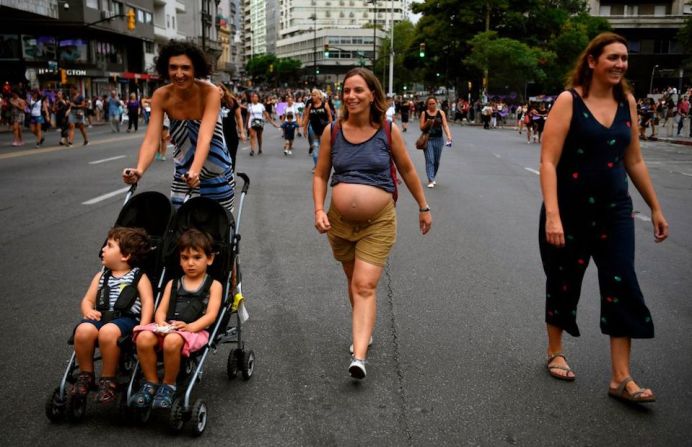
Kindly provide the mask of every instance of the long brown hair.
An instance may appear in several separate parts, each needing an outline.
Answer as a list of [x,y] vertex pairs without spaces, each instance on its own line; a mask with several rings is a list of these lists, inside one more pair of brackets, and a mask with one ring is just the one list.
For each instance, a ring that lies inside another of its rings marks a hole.
[[217,87],[221,88],[223,92],[223,95],[221,99],[222,104],[223,104],[229,107],[233,106],[234,103],[238,105],[238,101],[236,98],[225,85],[221,83],[216,83]]
[[[593,38],[578,58],[573,69],[567,74],[566,87],[568,89],[578,86],[582,88],[582,94],[585,99],[588,96],[593,75],[593,71],[589,66],[589,55],[595,60],[599,58],[606,46],[615,43],[620,43],[627,47],[628,43],[626,39],[620,35],[610,32],[604,32]],[[624,77],[613,89],[615,99],[619,101],[625,100],[628,93],[632,91],[630,84]]]
[[[371,123],[379,126],[383,126],[385,121],[387,105],[385,99],[384,90],[379,80],[372,71],[366,68],[356,67],[347,72],[344,78],[343,85],[345,85],[346,80],[354,76],[358,76],[362,77],[373,94],[374,99],[370,106],[370,119]],[[348,120],[349,113],[342,95],[341,117],[341,121]]]

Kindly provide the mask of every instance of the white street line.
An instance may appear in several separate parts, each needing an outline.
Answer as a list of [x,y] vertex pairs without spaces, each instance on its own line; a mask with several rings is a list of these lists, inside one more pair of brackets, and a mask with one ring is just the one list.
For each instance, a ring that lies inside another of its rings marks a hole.
[[536,170],[531,168],[525,167],[524,169],[537,175],[540,175],[539,171]]
[[104,159],[100,160],[93,161],[89,162],[89,164],[94,165],[111,161],[121,159],[127,157],[124,155],[120,155],[122,156],[117,156]]
[[92,205],[94,204],[110,198],[127,192],[130,188],[129,186],[106,194],[105,194],[89,200],[82,203],[84,205]]
[[681,172],[679,173],[685,176],[689,176],[692,177],[692,173]]
[[651,222],[651,218],[647,216],[637,212],[634,214],[634,218],[641,220],[645,222]]

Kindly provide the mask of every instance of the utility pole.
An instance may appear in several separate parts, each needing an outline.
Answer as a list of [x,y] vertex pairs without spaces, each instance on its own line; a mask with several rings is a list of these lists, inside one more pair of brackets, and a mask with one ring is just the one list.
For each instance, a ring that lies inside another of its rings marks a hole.
[[313,81],[315,88],[317,85],[317,75],[318,71],[317,66],[317,46],[316,29],[317,11],[316,2],[315,4],[314,11],[311,17],[313,21]]
[[389,84],[388,93],[390,96],[393,95],[393,86],[394,64],[394,0],[390,0],[391,5],[390,12],[390,47],[389,70]]
[[371,0],[370,2],[372,3],[374,8],[373,17],[373,48],[372,61],[372,65],[373,73],[375,69],[376,53],[376,32],[377,26],[376,28],[377,22],[377,0]]

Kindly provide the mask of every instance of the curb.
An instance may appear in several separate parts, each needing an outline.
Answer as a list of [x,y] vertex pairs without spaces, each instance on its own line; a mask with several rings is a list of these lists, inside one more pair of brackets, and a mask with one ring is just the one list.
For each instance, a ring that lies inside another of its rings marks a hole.
[[669,143],[674,144],[684,145],[688,146],[692,146],[692,138],[688,139],[674,138],[664,138],[654,137],[652,138],[648,138],[649,141],[656,141]]

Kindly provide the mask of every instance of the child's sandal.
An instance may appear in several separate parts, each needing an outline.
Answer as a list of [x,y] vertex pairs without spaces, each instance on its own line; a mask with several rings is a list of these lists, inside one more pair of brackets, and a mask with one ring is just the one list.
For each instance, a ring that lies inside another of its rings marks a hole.
[[116,394],[117,385],[114,378],[108,378],[102,377],[99,381],[99,389],[98,393],[95,398],[96,402],[101,403],[110,403],[115,400]]
[[150,382],[144,382],[139,391],[132,396],[130,400],[130,405],[139,408],[147,408],[150,406],[157,391],[158,385]]

